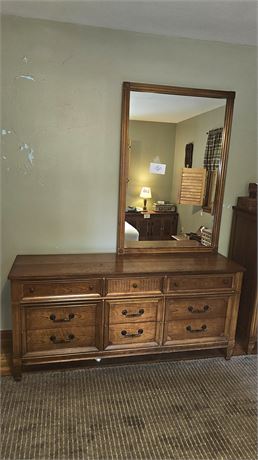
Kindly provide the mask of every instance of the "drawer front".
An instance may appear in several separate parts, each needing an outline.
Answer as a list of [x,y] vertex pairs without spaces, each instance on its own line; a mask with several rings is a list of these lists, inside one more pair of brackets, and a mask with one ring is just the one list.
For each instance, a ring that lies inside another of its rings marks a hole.
[[162,291],[162,278],[157,277],[139,278],[117,278],[107,279],[107,295],[113,295],[130,294],[141,293],[160,294]]
[[146,322],[159,321],[161,320],[163,300],[161,299],[138,299],[136,300],[119,300],[107,301],[105,306],[106,310],[106,322],[110,324],[117,324],[119,323],[124,324],[129,322],[133,323]]
[[181,299],[179,298],[171,299],[167,299],[166,304],[166,321],[171,321],[181,319],[190,319],[190,320],[199,318],[201,319],[221,317],[225,317],[227,309],[228,303],[228,297],[210,297],[198,298],[190,297]]
[[184,291],[193,291],[219,289],[232,289],[233,283],[233,276],[231,275],[199,275],[194,276],[174,276],[168,277],[167,284],[167,292]]
[[95,325],[96,321],[98,321],[101,312],[99,311],[101,303],[93,303],[82,306],[75,306],[63,305],[59,307],[29,307],[25,308],[25,313],[26,329],[34,330],[41,329],[49,329],[73,327],[79,327],[91,325]]
[[99,296],[102,294],[102,279],[89,279],[82,281],[78,282],[76,281],[72,282],[32,283],[24,284],[23,289],[23,296],[26,298],[40,297],[49,296],[49,297],[60,296],[84,295]]
[[204,319],[178,320],[165,323],[164,334],[164,345],[168,344],[174,341],[187,341],[194,339],[199,339],[209,337],[219,337],[224,336],[225,318],[220,318],[208,319],[202,318]]
[[94,325],[86,326],[82,328],[78,327],[71,327],[56,329],[50,329],[28,330],[26,336],[26,351],[29,352],[52,351],[65,349],[65,353],[74,352],[74,348],[88,348],[90,351],[99,349],[98,339],[96,337],[96,329]]
[[160,341],[160,323],[152,322],[148,322],[144,323],[128,323],[116,325],[112,325],[106,326],[105,349],[113,348],[136,348],[142,346],[157,346]]

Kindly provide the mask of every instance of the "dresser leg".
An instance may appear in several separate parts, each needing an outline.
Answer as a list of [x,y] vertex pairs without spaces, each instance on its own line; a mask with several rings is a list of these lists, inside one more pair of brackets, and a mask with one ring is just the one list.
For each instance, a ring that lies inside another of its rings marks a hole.
[[230,360],[230,359],[232,356],[234,349],[234,345],[236,344],[232,343],[234,344],[231,344],[227,347],[226,352],[225,358],[226,360]]
[[250,339],[248,343],[247,350],[247,354],[251,354],[253,351],[255,346],[256,340],[256,338],[252,339]]
[[19,358],[13,358],[13,377],[15,381],[21,381],[22,375],[22,370],[21,359]]

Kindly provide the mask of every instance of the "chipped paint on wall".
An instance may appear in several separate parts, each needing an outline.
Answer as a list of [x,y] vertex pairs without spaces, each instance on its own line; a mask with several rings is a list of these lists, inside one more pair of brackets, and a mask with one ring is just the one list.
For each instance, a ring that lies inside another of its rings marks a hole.
[[35,79],[32,75],[20,75],[15,77],[17,78],[15,79],[24,79],[32,81],[36,80]]
[[12,134],[12,131],[4,128],[2,128],[1,131],[1,135],[3,135],[3,136],[8,134]]
[[[14,134],[17,140],[18,146],[19,144],[19,150],[25,153],[28,161],[30,164],[30,166],[25,165],[26,168],[29,169],[33,166],[33,160],[35,159],[34,154],[34,150],[29,144],[25,143],[21,143],[17,135],[14,130],[6,129],[7,128],[2,128],[1,131],[1,135],[4,136],[11,134]],[[7,156],[3,154],[2,153],[2,158],[3,160],[7,160]]]
[[31,165],[33,164],[34,156],[34,152],[33,148],[32,148],[26,143],[22,143],[19,148],[20,150],[25,152],[27,156],[27,158]]
[[62,62],[62,64],[64,64],[69,61],[73,58],[73,55],[69,55],[69,56],[65,58]]

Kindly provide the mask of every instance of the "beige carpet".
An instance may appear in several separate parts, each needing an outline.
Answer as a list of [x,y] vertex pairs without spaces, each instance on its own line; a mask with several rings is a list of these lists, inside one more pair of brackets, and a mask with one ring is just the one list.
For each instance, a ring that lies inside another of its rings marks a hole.
[[1,459],[88,459],[122,460],[131,459],[224,460],[253,460],[257,458],[256,443],[256,356],[233,357],[229,362],[222,358],[215,358],[191,361],[155,363],[113,367],[86,369],[30,373],[24,373],[22,382],[16,382],[10,377],[1,377],[2,413]]

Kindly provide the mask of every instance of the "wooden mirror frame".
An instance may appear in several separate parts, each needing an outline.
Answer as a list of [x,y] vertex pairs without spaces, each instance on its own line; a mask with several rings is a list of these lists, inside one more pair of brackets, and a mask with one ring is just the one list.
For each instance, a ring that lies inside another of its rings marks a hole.
[[[119,196],[118,229],[117,242],[117,254],[134,253],[146,253],[205,252],[217,252],[218,248],[219,235],[221,220],[224,191],[231,130],[235,92],[231,91],[227,91],[181,87],[129,82],[123,82],[122,99],[121,138],[120,161]],[[224,120],[221,159],[218,171],[215,195],[214,216],[212,235],[212,243],[210,247],[175,247],[149,247],[125,248],[125,222],[126,192],[128,180],[128,133],[129,123],[130,91],[140,92],[157,93],[173,95],[191,96],[211,98],[225,99],[226,103]]]

